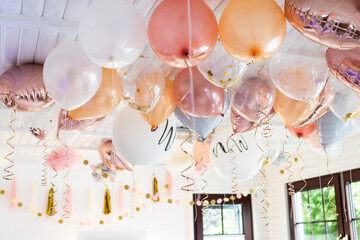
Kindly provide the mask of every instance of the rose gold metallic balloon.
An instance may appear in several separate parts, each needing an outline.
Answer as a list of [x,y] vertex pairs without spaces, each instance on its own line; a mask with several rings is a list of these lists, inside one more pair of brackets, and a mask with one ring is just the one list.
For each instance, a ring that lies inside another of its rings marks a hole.
[[[190,115],[196,117],[214,117],[219,115],[223,112],[224,106],[224,90],[221,88],[216,86],[205,79],[198,69],[195,67],[193,68],[185,69],[178,74],[175,79],[173,83],[173,89],[177,104],[180,109]],[[191,88],[191,75],[193,84]],[[191,70],[192,74],[189,74]]]
[[255,122],[252,122],[241,116],[241,114],[236,110],[232,107],[231,106],[230,115],[230,116],[232,127],[234,134],[246,132],[251,130],[255,128],[256,125]]
[[320,118],[329,111],[329,107],[334,100],[336,93],[335,89],[330,82],[329,80],[322,91],[319,96],[319,100],[318,104],[313,113],[304,120],[292,127],[303,127],[305,126],[313,123]]
[[133,171],[131,164],[130,164],[126,161],[120,158],[116,151],[115,150],[112,143],[112,140],[106,140],[102,142],[102,143],[99,150],[99,154],[102,161],[108,168],[119,171]]
[[331,48],[340,49],[350,49],[360,47],[360,0],[286,0],[284,8],[286,17],[292,26],[308,38],[318,43]]
[[360,48],[349,50],[342,50],[328,49],[326,53],[326,57],[329,68],[335,77],[344,84],[356,92],[360,94]]
[[42,76],[43,67],[42,65],[34,64],[25,64],[18,66],[14,67],[3,73],[0,77],[0,102],[4,103],[8,108],[20,111],[37,111],[46,108],[54,103],[53,99],[47,94],[43,81],[43,74]]
[[289,132],[296,137],[299,138],[309,137],[310,136],[316,132],[316,124],[314,123],[303,127],[296,127],[298,128],[292,127],[288,127]]
[[[218,28],[216,19],[211,9],[201,0],[191,0],[188,7],[188,0],[165,0],[158,5],[151,15],[148,25],[148,36],[150,45],[158,57],[164,62],[174,67],[183,68],[195,66],[200,63],[208,57],[215,46],[218,35]],[[190,18],[188,13],[190,10]]]
[[61,130],[70,131],[81,131],[86,130],[94,126],[100,122],[104,119],[104,117],[100,118],[91,119],[77,120],[72,119],[69,115],[68,111],[64,110],[61,110],[59,115],[58,126],[58,130],[57,135],[59,135],[59,131]]

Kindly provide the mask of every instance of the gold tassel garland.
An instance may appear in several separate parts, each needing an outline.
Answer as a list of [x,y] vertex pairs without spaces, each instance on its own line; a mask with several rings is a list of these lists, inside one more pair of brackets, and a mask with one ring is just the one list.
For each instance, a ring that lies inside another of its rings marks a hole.
[[47,206],[46,213],[48,216],[52,216],[56,214],[56,211],[54,201],[54,189],[52,188],[51,187],[49,193],[48,197],[48,201]]
[[110,191],[107,187],[106,190],[104,200],[103,214],[106,215],[112,214],[111,213],[111,202]]

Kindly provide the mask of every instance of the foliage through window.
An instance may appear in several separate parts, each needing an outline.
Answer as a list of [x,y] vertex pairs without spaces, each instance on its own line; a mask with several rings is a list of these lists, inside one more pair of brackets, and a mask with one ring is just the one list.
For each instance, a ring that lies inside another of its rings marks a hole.
[[[194,227],[195,236],[195,240],[242,240],[252,240],[252,228],[251,205],[251,197],[249,196],[238,199],[227,201],[220,204],[216,204],[218,199],[224,199],[224,195],[211,194],[209,197],[211,204],[205,210],[206,214],[202,214],[201,207],[194,205],[194,216],[196,216]],[[195,194],[194,199],[195,202],[202,198],[202,196]]]

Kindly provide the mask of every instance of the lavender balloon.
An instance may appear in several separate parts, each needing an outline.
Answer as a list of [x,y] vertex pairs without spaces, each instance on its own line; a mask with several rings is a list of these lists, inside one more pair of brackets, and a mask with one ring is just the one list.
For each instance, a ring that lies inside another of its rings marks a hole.
[[351,133],[352,129],[352,125],[347,122],[340,119],[333,113],[330,111],[327,113],[321,118],[316,122],[317,131],[320,139],[320,143],[321,143],[324,149],[331,145],[336,143],[342,140],[348,135]]

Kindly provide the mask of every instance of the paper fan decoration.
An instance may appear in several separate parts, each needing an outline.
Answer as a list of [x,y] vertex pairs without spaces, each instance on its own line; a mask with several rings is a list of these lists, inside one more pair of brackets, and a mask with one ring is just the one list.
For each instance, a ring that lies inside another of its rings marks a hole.
[[61,146],[47,154],[47,163],[48,167],[55,170],[56,171],[63,171],[67,169],[72,169],[76,167],[80,161],[80,156],[74,148],[65,146]]

